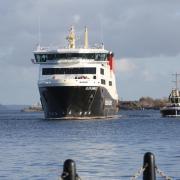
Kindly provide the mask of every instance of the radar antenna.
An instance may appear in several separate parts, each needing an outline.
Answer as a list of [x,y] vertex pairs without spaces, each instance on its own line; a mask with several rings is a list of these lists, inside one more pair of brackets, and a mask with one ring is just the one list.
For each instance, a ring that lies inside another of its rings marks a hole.
[[84,40],[84,48],[88,49],[86,48],[88,48],[88,31],[87,27],[85,27]]
[[38,42],[37,49],[40,49],[41,47],[40,48],[41,44],[41,20],[39,15],[38,20]]
[[69,48],[75,48],[75,35],[74,28],[75,27],[71,26],[69,34],[67,38],[66,39],[68,40],[69,46],[68,44]]

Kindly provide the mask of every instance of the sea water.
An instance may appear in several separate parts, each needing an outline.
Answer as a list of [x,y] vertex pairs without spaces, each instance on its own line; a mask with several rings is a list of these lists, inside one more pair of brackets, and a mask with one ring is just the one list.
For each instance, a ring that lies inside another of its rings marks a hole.
[[[180,119],[176,118],[161,118],[159,111],[146,110],[142,111],[120,111],[120,116],[114,119],[100,120],[45,120],[42,113],[26,113],[15,110],[5,110],[0,112],[0,179],[5,180],[58,180],[63,168],[63,162],[67,159],[73,159],[76,163],[77,171],[82,180],[126,180],[131,178],[139,169],[143,164],[143,157],[145,152],[151,152],[155,155],[157,167],[166,174],[174,179],[180,179]],[[163,178],[156,176],[160,179]]]

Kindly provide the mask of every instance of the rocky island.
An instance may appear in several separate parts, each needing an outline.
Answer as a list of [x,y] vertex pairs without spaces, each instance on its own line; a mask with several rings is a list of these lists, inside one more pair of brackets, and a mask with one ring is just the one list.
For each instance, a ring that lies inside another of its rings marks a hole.
[[121,111],[121,109],[124,110],[135,110],[152,109],[158,109],[158,110],[163,107],[168,103],[168,99],[167,98],[159,99],[154,99],[150,97],[141,97],[139,100],[135,101],[119,101],[119,106]]

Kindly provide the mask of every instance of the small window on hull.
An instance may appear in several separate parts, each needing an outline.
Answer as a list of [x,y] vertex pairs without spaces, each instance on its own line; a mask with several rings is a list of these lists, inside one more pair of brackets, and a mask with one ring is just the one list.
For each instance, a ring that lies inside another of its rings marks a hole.
[[105,80],[103,79],[101,79],[101,84],[105,85]]
[[104,69],[100,68],[100,74],[104,75]]

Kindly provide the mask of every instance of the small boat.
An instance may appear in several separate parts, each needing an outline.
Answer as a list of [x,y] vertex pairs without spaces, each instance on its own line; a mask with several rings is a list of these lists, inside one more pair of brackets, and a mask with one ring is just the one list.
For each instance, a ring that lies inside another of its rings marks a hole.
[[163,117],[180,117],[180,91],[178,89],[178,83],[177,76],[180,74],[175,73],[177,74],[173,74],[176,76],[176,82],[175,80],[176,86],[176,88],[172,89],[172,90],[169,96],[169,103],[164,107],[160,109],[160,111]]

